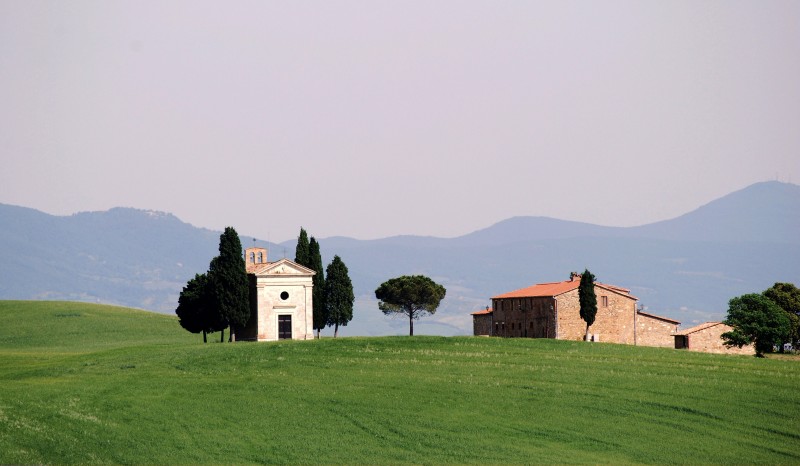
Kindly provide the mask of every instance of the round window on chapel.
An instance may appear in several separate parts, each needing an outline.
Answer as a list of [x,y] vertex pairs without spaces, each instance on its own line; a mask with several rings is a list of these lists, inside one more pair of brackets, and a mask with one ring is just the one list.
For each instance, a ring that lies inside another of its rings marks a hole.
[[280,294],[280,298],[283,300],[287,300],[289,296],[289,293],[285,291],[284,291]]

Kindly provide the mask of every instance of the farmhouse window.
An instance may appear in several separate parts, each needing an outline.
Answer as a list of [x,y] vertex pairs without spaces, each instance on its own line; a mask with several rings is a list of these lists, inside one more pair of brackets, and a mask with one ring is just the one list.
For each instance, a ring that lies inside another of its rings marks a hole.
[[608,307],[608,296],[601,296],[601,303],[602,307]]

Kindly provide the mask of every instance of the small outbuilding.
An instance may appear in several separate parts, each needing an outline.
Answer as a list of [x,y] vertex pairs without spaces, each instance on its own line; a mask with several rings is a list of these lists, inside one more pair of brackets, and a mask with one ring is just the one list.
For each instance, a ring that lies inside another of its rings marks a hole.
[[677,349],[686,349],[692,351],[725,354],[738,354],[755,355],[755,349],[753,345],[743,346],[742,348],[725,346],[721,335],[734,329],[731,327],[721,322],[708,322],[683,330],[677,333],[674,338],[674,347]]
[[674,337],[678,332],[680,322],[676,320],[638,310],[636,314],[636,345],[672,348],[674,344]]

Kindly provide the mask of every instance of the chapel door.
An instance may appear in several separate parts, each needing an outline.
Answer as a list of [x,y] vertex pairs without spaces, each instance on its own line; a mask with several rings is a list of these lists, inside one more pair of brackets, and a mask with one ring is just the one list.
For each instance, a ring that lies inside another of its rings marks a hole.
[[278,315],[278,339],[292,339],[292,328],[291,315]]

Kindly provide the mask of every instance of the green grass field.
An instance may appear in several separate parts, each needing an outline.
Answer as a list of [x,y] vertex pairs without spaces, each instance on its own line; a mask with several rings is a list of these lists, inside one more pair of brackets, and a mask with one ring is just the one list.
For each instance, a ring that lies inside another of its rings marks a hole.
[[566,463],[731,464],[754,463],[800,464],[800,361],[702,354],[663,349],[545,340],[418,337],[353,338],[268,343],[202,344],[202,337],[184,332],[173,317],[121,308],[76,303],[0,301],[0,463],[158,463]]

